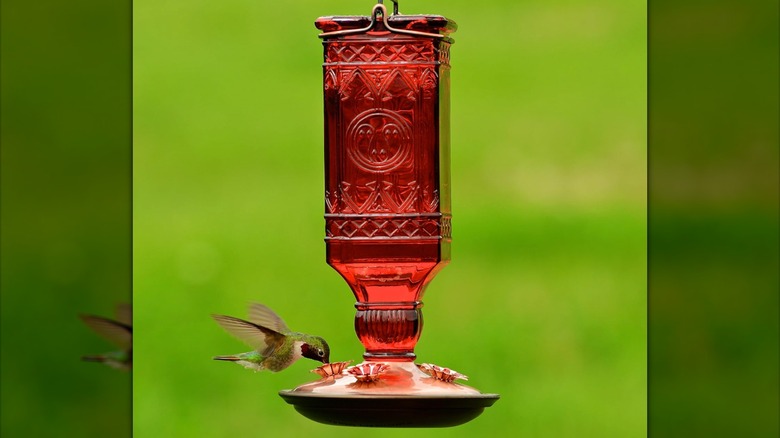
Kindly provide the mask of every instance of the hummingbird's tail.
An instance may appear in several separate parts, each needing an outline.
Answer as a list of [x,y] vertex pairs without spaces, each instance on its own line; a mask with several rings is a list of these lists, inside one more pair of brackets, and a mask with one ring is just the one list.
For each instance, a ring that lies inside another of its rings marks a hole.
[[80,358],[84,361],[91,362],[105,362],[106,360],[105,356],[101,355],[85,355]]
[[232,361],[238,361],[242,359],[238,357],[233,355],[229,355],[231,356],[217,356],[213,357],[213,360]]

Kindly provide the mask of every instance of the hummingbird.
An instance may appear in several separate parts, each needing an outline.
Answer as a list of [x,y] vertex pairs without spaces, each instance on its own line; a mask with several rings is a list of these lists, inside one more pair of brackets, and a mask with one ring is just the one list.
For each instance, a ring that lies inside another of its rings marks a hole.
[[92,362],[101,362],[111,367],[125,371],[129,371],[132,367],[132,309],[130,305],[126,304],[119,304],[116,310],[116,320],[93,315],[80,315],[81,320],[94,331],[120,348],[122,350],[96,355],[88,355],[82,356],[82,360]]
[[251,303],[249,310],[249,321],[229,316],[212,314],[212,318],[227,331],[253,348],[253,351],[229,356],[215,356],[213,360],[231,361],[255,371],[268,370],[275,372],[281,371],[303,357],[324,363],[329,363],[329,347],[326,341],[321,337],[291,331],[282,319],[267,306],[257,303]]

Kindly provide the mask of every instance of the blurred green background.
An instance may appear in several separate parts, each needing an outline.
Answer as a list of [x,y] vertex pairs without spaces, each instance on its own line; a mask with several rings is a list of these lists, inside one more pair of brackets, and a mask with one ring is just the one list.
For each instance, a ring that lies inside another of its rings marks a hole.
[[0,372],[1,437],[130,437],[131,418],[131,375],[98,364],[81,362],[81,355],[109,352],[116,347],[96,334],[77,317],[80,312],[112,317],[116,304],[131,301],[131,209],[130,134],[131,74],[129,3],[86,0],[3,1],[0,14],[2,101],[0,112],[1,157],[0,260]]
[[649,136],[650,140],[648,257],[650,330],[649,419],[655,437],[727,436],[780,437],[779,347],[780,343],[780,270],[778,171],[780,107],[778,56],[780,52],[779,2],[711,0],[652,1],[649,11],[652,25],[649,55]]
[[[646,436],[646,4],[642,1],[608,0],[508,1],[477,2],[455,0],[438,2],[401,2],[401,13],[436,13],[455,20],[459,26],[452,52],[452,167],[453,233],[452,262],[432,282],[425,295],[425,329],[416,351],[420,360],[446,365],[470,376],[469,384],[485,392],[498,392],[503,398],[476,420],[456,429],[402,431],[407,436],[472,436],[476,435],[630,437]],[[367,431],[320,425],[300,416],[276,394],[313,379],[314,362],[298,362],[285,372],[254,374],[235,365],[211,361],[211,356],[247,350],[213,322],[210,312],[244,317],[248,301],[259,300],[279,312],[292,328],[325,336],[332,348],[332,360],[359,360],[362,348],[353,331],[354,298],[344,282],[324,261],[321,45],[312,21],[322,15],[366,15],[372,1],[264,2],[245,0],[141,1],[134,4],[134,118],[133,199],[135,343],[134,430],[137,437],[221,437],[233,435],[360,436]],[[398,431],[372,430],[374,436],[388,436]]]

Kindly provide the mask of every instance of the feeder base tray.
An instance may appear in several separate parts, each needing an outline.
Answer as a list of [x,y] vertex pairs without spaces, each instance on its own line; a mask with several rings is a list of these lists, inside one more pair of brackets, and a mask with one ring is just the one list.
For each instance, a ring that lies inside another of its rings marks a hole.
[[314,421],[331,425],[370,427],[447,427],[460,425],[474,419],[482,413],[486,407],[492,406],[500,397],[496,394],[480,394],[457,396],[413,396],[391,395],[380,396],[342,395],[323,395],[287,390],[279,393],[282,398],[304,416]]

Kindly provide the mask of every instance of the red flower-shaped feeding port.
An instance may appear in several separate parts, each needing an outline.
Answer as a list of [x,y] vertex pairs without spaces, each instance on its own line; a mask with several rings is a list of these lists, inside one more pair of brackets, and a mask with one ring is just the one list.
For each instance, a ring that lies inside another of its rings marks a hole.
[[452,382],[457,379],[468,380],[468,377],[451,369],[438,366],[433,364],[424,363],[417,365],[419,369],[434,378],[446,382]]
[[319,375],[324,378],[332,377],[334,376],[343,374],[344,369],[353,361],[347,361],[343,362],[337,362],[325,364],[310,371]]
[[347,372],[356,378],[358,382],[374,382],[378,380],[381,375],[389,369],[388,365],[381,363],[364,363],[347,369]]

